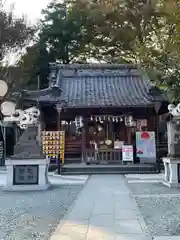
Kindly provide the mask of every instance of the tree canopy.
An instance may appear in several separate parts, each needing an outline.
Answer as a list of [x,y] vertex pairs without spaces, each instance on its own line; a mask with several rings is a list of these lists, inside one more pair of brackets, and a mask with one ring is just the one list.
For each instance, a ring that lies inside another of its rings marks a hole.
[[77,9],[76,7],[69,5],[64,2],[63,4],[54,1],[48,5],[47,9],[43,10],[43,19],[41,22],[41,36],[46,42],[48,46],[49,50],[57,60],[63,63],[69,63],[75,61],[86,61],[85,56],[86,58],[86,47],[92,40],[93,36],[92,32],[88,31],[86,28],[87,24],[86,19],[81,13],[81,9]]
[[26,20],[22,17],[17,18],[14,14],[13,11],[7,11],[4,9],[2,4],[0,4],[0,79],[3,79],[7,81],[10,90],[16,86],[20,83],[20,72],[18,68],[14,66],[10,66],[6,65],[3,61],[5,57],[8,61],[7,62],[11,59],[16,57],[14,55],[15,51],[19,51],[29,43],[32,39],[36,30],[36,26],[29,26],[26,22]]
[[180,49],[180,8],[177,0],[114,0],[110,1],[102,0],[88,0],[64,0],[63,2],[53,1],[42,11],[43,16],[41,21],[38,26],[39,32],[38,39],[32,47],[28,49],[26,53],[21,59],[19,64],[28,79],[27,84],[35,84],[37,75],[41,74],[41,83],[46,85],[46,81],[48,73],[48,62],[56,60],[61,63],[86,62],[93,59],[110,63],[135,63],[140,65],[146,70],[150,77],[158,86],[163,88],[169,92],[172,100],[180,100],[179,92],[180,86],[180,63],[179,59]]
[[40,88],[44,88],[48,86],[49,65],[49,63],[55,60],[51,54],[47,51],[46,45],[47,44],[43,41],[40,40],[30,47],[27,47],[26,52],[21,58],[16,67],[20,70],[20,78],[23,79],[22,86],[22,87],[26,87],[34,89]]
[[179,1],[173,0],[132,0],[92,1],[94,0],[87,1],[79,0],[72,3],[73,8],[80,10],[89,24],[85,26],[88,32],[89,26],[93,27],[93,37],[90,44],[91,48],[90,55],[100,60],[104,60],[106,62],[115,63],[129,62],[138,64],[146,70],[152,80],[159,86],[167,90],[172,100],[180,100],[179,89],[180,91],[180,64],[179,60],[180,46],[180,10]]
[[4,10],[4,9],[1,3],[0,6],[0,60],[2,60],[7,53],[8,52],[13,50],[14,49],[18,50],[22,47],[26,45],[35,32],[35,28],[31,26],[28,26],[24,18],[18,18],[14,16],[13,15],[13,11],[8,12]]

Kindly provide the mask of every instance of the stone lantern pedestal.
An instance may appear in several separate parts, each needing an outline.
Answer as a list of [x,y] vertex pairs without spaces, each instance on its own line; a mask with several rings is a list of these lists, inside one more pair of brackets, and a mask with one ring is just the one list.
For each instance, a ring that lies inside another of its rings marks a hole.
[[21,137],[19,141],[15,147],[15,154],[11,158],[6,160],[5,164],[7,169],[7,181],[3,189],[9,191],[27,191],[46,190],[49,188],[50,184],[48,180],[48,172],[49,160],[45,158],[42,154],[42,152],[37,140],[36,140],[38,133],[38,129],[35,125],[27,128]]
[[4,190],[9,191],[29,191],[46,190],[48,189],[50,185],[48,181],[48,168],[49,160],[47,159],[23,159],[25,160],[19,159],[11,159],[6,161],[7,176],[7,180],[6,184],[3,188]]
[[165,186],[172,187],[176,187],[174,188],[180,187],[180,158],[178,159],[179,158],[164,157],[163,160],[165,173],[164,174],[164,178],[163,183]]
[[163,158],[164,168],[165,172],[164,175],[164,179],[163,184],[169,187],[180,187],[180,117],[178,116],[174,116],[168,121],[167,125],[168,145],[168,156]]

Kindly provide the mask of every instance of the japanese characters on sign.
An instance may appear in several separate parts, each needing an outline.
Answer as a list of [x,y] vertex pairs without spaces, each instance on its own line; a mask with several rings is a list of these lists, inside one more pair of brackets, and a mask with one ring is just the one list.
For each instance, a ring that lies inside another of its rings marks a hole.
[[13,175],[14,173],[13,180],[14,178],[13,184],[16,185],[34,185],[38,184],[38,165],[16,165],[15,167],[14,165],[14,170]]
[[134,158],[133,160],[133,146],[131,145],[123,145],[122,148],[122,158],[123,162],[133,162]]

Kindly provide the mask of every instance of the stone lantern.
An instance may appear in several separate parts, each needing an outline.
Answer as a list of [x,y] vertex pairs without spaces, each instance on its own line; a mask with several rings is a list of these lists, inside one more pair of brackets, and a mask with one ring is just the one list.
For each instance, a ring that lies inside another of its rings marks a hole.
[[[42,153],[42,148],[37,138],[38,134],[38,125],[40,121],[39,119],[40,113],[39,109],[35,106],[24,110],[22,109],[16,109],[16,104],[12,102],[8,101],[1,102],[1,112],[3,116],[3,123],[15,123],[22,129],[24,129],[24,131],[17,143],[14,150],[14,155],[9,158],[5,160],[5,162],[7,173],[7,178],[6,183],[3,187],[4,190],[11,191],[24,191],[47,190],[50,186],[48,178],[48,172],[49,160]],[[0,79],[0,98],[7,90],[6,84]]]
[[164,157],[163,160],[165,171],[163,184],[169,187],[180,187],[180,103],[176,106],[170,104],[168,107],[170,118],[168,122],[167,123],[168,145],[168,153],[167,157]]

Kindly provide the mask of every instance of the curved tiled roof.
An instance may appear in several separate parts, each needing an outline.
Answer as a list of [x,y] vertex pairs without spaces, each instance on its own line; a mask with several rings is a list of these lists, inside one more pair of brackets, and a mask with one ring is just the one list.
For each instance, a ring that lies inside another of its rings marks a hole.
[[130,106],[143,105],[147,105],[152,103],[152,98],[148,94],[148,84],[143,82],[143,80],[136,76],[96,76],[92,77],[84,76],[85,77],[67,78],[62,80],[61,87],[63,90],[62,95],[62,99],[66,101],[68,105],[73,107],[77,106],[79,107],[94,106]]
[[78,108],[89,107],[140,107],[153,105],[156,100],[161,102],[167,100],[163,94],[161,94],[159,90],[154,88],[147,77],[136,67],[132,65],[117,65],[106,64],[90,65],[73,64],[69,65],[57,65],[58,71],[55,88],[59,88],[59,95],[52,90],[51,94],[47,91],[48,94],[42,94],[39,91],[39,96],[32,98],[43,102],[53,102],[62,101],[66,103],[66,107],[80,107]]

